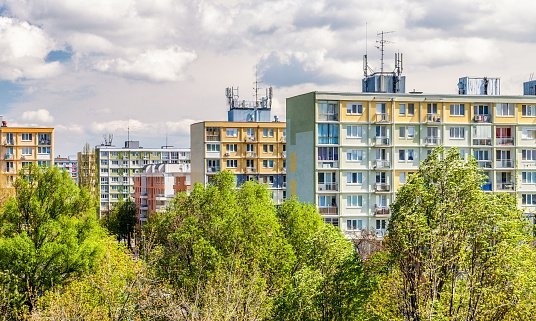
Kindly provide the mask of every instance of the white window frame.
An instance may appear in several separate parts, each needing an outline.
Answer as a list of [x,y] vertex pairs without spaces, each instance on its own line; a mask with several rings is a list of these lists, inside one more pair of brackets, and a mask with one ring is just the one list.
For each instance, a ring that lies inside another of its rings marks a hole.
[[363,183],[363,172],[347,172],[346,174],[347,180],[347,184],[350,185],[362,185]]
[[346,200],[347,202],[346,207],[349,208],[362,208],[363,206],[363,196],[361,195],[347,195]]
[[24,141],[31,141],[33,140],[33,136],[32,133],[22,133],[21,136],[21,140]]
[[355,149],[351,149],[353,150],[348,150],[346,154],[346,160],[350,162],[355,162],[362,161],[363,159],[364,154],[363,150]]
[[515,104],[511,103],[497,103],[496,106],[496,116],[503,117],[510,117],[514,116],[515,110]]
[[236,128],[226,128],[226,137],[238,137],[238,129]]
[[219,152],[220,150],[220,144],[212,144],[210,143],[206,145],[206,151],[209,152]]
[[536,117],[536,105],[522,105],[522,117]]
[[460,104],[450,104],[449,108],[450,116],[458,117],[462,117],[465,116],[465,106],[466,105],[458,103]]
[[465,127],[450,127],[449,130],[449,135],[450,139],[462,140],[465,139]]
[[522,152],[522,161],[536,161],[536,149],[523,149]]
[[21,155],[28,156],[32,156],[33,154],[33,148],[31,147],[23,147],[21,150]]
[[237,149],[237,144],[226,144],[226,151],[229,152],[237,152],[238,148]]
[[409,138],[413,139],[415,136],[415,127],[413,126],[408,126],[407,129],[407,138]]
[[355,139],[355,138],[359,139],[363,137],[363,127],[358,125],[347,125],[347,138],[351,139]]
[[399,103],[399,116],[406,116],[407,112],[406,105],[405,103]]
[[238,160],[234,159],[230,159],[226,160],[226,167],[229,168],[237,168],[238,166]]
[[522,174],[522,183],[525,184],[536,184],[536,171],[527,171],[529,172],[523,171]]
[[524,194],[526,193],[522,194],[522,205],[536,205],[536,194]]
[[346,110],[346,114],[349,115],[362,115],[363,113],[363,105],[360,103],[347,103]]
[[363,220],[361,219],[347,219],[346,222],[347,222],[347,226],[346,230],[349,231],[359,231],[363,229]]

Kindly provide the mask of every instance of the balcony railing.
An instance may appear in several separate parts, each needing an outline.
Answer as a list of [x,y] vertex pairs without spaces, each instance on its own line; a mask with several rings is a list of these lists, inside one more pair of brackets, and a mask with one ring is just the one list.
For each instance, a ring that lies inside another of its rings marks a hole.
[[390,122],[390,116],[387,114],[375,114],[374,122],[377,123],[386,123]]
[[374,142],[373,142],[375,146],[389,146],[390,144],[390,139],[387,137],[375,137],[375,138]]
[[209,141],[220,141],[220,136],[218,135],[207,135],[207,136],[206,140]]
[[504,159],[500,160],[496,160],[496,168],[513,168],[513,161],[508,159]]
[[338,191],[338,184],[336,183],[325,183],[323,184],[318,184],[318,190],[321,191]]
[[497,189],[500,190],[514,190],[514,184],[511,182],[497,182]]
[[491,168],[492,166],[492,161],[490,160],[478,160],[477,162],[479,167],[484,168]]
[[51,140],[49,139],[40,139],[39,141],[39,145],[49,145],[51,144]]
[[319,213],[322,215],[337,215],[338,213],[338,209],[336,206],[333,206],[329,207],[319,207]]
[[386,236],[387,232],[387,229],[376,229],[376,237],[382,237]]
[[339,119],[338,114],[319,114],[318,116],[318,120],[321,121],[338,121]]
[[431,113],[432,114],[428,113],[426,118],[426,122],[430,123],[431,122],[437,123],[441,122],[441,118],[439,114]]
[[433,137],[426,137],[425,140],[425,144],[428,145],[440,145],[441,143],[441,138],[431,136]]
[[7,153],[4,155],[4,159],[6,160],[10,160],[14,158],[12,153]]
[[209,166],[211,167],[207,167],[207,171],[208,173],[212,173],[219,172],[220,171],[220,167],[218,166]]
[[321,169],[322,167],[323,169],[338,168],[339,166],[339,162],[335,160],[319,160],[317,164],[317,168]]
[[389,192],[390,190],[390,184],[384,183],[376,183],[374,188],[376,192]]
[[473,139],[473,145],[484,146],[491,146],[491,138],[475,138],[477,139]]
[[377,216],[385,216],[390,215],[390,208],[387,206],[381,206],[376,204],[375,206],[374,213]]
[[256,168],[254,167],[247,167],[246,170],[247,173],[254,173],[256,172]]
[[4,142],[5,145],[14,145],[14,140],[12,139],[5,139]]
[[375,169],[386,169],[390,168],[390,161],[386,160],[375,160],[373,167]]
[[496,144],[499,145],[513,145],[514,143],[514,138],[512,137],[499,137],[501,138],[496,138]]
[[490,123],[491,121],[491,115],[487,114],[484,114],[480,115],[474,115],[473,120],[477,123]]
[[247,153],[246,151],[246,157],[255,157],[256,155],[256,153],[252,151],[248,151]]

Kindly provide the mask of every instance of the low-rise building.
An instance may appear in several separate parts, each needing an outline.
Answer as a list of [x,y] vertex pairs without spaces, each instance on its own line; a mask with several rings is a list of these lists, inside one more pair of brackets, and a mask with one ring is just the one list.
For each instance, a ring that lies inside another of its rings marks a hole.
[[78,162],[75,156],[61,157],[59,154],[58,157],[54,158],[54,165],[59,168],[68,172],[70,177],[72,178],[74,182],[78,184]]

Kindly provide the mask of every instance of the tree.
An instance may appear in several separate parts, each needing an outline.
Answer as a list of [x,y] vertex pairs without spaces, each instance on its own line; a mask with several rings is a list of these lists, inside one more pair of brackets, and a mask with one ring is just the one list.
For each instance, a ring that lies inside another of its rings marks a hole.
[[485,176],[480,172],[474,159],[465,162],[455,149],[444,150],[438,147],[421,165],[419,169],[397,193],[396,199],[392,206],[392,214],[386,244],[391,264],[382,277],[380,287],[371,300],[379,299],[378,304],[370,308],[381,319],[404,320],[489,320],[522,319],[534,314],[534,306],[524,313],[520,308],[520,303],[534,300],[534,281],[527,280],[527,276],[535,276],[534,254],[529,230],[518,209],[515,197],[505,193],[492,194],[483,192],[481,188]]
[[80,190],[68,175],[55,168],[44,168],[33,166],[22,170],[15,184],[16,196],[8,201],[0,214],[0,272],[0,284],[16,292],[3,304],[6,312],[12,318],[23,317],[24,313],[31,311],[38,296],[55,286],[60,285],[90,270],[94,260],[102,248],[100,239],[105,235],[96,220],[91,198],[85,189]]
[[108,229],[111,234],[116,235],[118,242],[126,240],[128,248],[132,250],[131,240],[135,229],[136,223],[136,207],[134,202],[130,198],[125,201],[121,200],[114,206],[109,215],[108,215],[103,218],[103,222],[104,226]]

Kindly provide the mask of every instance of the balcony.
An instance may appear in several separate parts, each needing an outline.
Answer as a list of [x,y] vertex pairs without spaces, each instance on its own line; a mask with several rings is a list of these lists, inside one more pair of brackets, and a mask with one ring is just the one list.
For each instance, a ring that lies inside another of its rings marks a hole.
[[245,139],[246,142],[255,142],[255,137],[253,136],[247,136]]
[[338,114],[334,114],[328,113],[330,114],[319,114],[318,117],[318,121],[338,121],[339,119],[339,118]]
[[49,139],[40,139],[38,143],[40,145],[49,145],[51,144],[51,140]]
[[432,136],[433,137],[426,137],[425,140],[425,145],[431,146],[437,146],[441,144],[441,138]]
[[325,183],[323,184],[318,184],[318,190],[321,191],[338,191],[338,184],[336,183]]
[[439,114],[432,113],[428,113],[426,117],[426,123],[439,123],[441,122],[441,118]]
[[4,168],[4,173],[11,173],[15,174],[16,172],[14,168]]
[[389,115],[387,114],[375,114],[375,116],[373,120],[374,123],[389,123],[391,120]]
[[478,146],[491,146],[491,142],[492,142],[491,138],[475,138],[477,139],[473,139],[473,145]]
[[477,162],[479,167],[482,168],[492,168],[492,161],[490,160],[478,160]]
[[499,145],[514,145],[514,138],[512,137],[499,137],[501,138],[496,138],[496,144]]
[[373,169],[389,169],[391,166],[390,161],[384,160],[375,160],[373,167]]
[[326,160],[319,160],[317,164],[317,168],[320,169],[335,169],[339,167],[339,163],[338,161]]
[[514,163],[512,160],[506,159],[502,159],[500,160],[496,160],[495,168],[513,168]]
[[376,236],[377,237],[382,237],[386,236],[387,232],[387,229],[377,229],[375,230]]
[[474,115],[473,120],[476,123],[491,123],[491,115],[487,114],[483,114],[481,115]]
[[284,158],[286,158],[286,151],[285,151],[281,153],[281,157]]
[[209,141],[220,141],[220,136],[218,135],[207,135],[206,140]]
[[4,155],[4,159],[6,160],[10,160],[14,159],[14,158],[13,154],[9,153],[7,153]]
[[256,168],[254,167],[247,167],[246,169],[246,173],[256,173]]
[[218,166],[209,166],[211,167],[207,167],[207,172],[210,173],[215,173],[220,171],[220,167]]
[[390,209],[388,206],[384,206],[376,204],[374,210],[375,217],[376,216],[386,216],[390,215]]
[[374,139],[373,144],[375,146],[389,146],[390,144],[390,139],[387,137],[375,137],[375,141]]
[[390,192],[390,184],[384,183],[376,183],[374,186],[375,193],[376,192]]
[[247,153],[246,151],[246,157],[255,157],[256,155],[256,153],[252,151],[248,151]]
[[14,140],[12,139],[5,139],[4,141],[4,145],[14,145]]
[[333,206],[329,207],[319,207],[319,213],[322,215],[337,215],[338,213],[338,209],[336,206]]
[[512,182],[502,181],[501,182],[497,182],[497,190],[512,191],[514,190],[514,185]]

